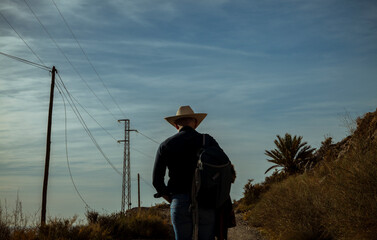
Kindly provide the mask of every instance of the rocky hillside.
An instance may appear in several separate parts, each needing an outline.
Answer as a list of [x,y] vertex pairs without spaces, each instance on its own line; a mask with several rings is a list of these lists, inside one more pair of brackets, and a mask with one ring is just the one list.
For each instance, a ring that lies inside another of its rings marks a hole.
[[377,144],[377,108],[375,112],[367,112],[364,116],[360,117],[356,120],[356,124],[355,129],[352,134],[336,144],[332,144],[331,138],[326,139],[322,144],[323,144],[317,153],[320,158],[324,158],[324,160],[338,160],[342,159],[347,156],[353,151],[358,150],[364,152],[372,147],[376,148]]

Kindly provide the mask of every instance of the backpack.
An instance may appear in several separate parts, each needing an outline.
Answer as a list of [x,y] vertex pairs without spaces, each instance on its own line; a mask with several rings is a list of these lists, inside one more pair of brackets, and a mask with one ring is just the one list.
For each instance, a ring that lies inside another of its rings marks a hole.
[[224,204],[230,197],[230,191],[232,180],[232,166],[228,157],[220,147],[216,146],[206,146],[206,140],[207,134],[203,134],[203,144],[202,148],[199,152],[199,157],[193,181],[192,199],[195,199],[199,208],[218,208]]

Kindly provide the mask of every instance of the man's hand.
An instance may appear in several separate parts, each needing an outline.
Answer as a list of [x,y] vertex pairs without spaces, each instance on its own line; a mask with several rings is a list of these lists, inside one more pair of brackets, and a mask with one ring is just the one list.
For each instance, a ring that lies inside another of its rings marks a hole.
[[171,203],[172,200],[170,196],[166,195],[161,196],[168,202]]

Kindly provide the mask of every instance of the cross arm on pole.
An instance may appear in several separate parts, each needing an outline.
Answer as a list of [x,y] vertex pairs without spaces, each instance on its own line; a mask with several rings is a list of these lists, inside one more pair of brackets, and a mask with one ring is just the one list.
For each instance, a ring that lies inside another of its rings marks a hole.
[[[117,140],[118,143],[125,142],[128,140]],[[137,130],[126,130],[124,131],[129,132],[133,131],[137,132]]]

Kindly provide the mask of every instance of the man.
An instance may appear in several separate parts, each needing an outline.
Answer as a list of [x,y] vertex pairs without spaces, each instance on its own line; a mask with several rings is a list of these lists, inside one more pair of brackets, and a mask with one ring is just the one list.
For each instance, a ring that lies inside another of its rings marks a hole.
[[[192,185],[193,176],[198,159],[197,155],[203,144],[203,136],[195,130],[207,115],[204,113],[194,113],[190,106],[181,106],[178,110],[175,116],[167,117],[165,119],[178,130],[178,133],[167,139],[161,144],[157,152],[153,173],[153,184],[157,191],[156,197],[162,197],[171,203],[171,218],[175,234],[176,240],[192,240],[193,225],[192,214],[190,210],[191,201],[190,196]],[[199,209],[199,240],[213,240],[215,233],[215,209]],[[217,142],[210,136],[206,140],[206,145],[219,147]],[[167,168],[169,171],[169,178],[167,186],[164,179]]]

